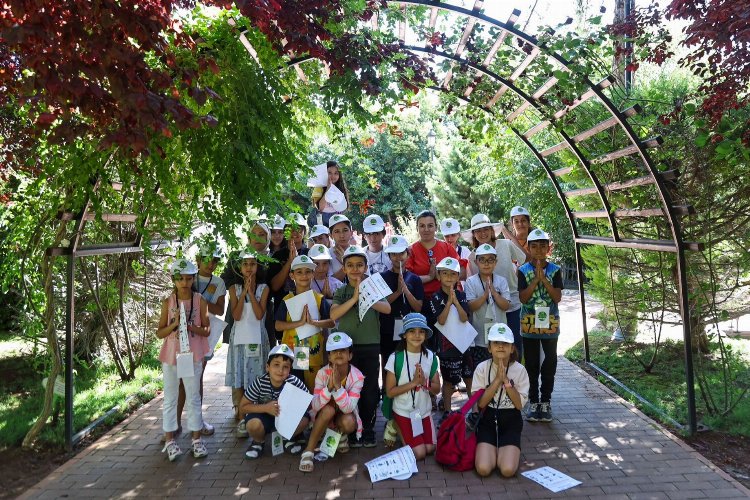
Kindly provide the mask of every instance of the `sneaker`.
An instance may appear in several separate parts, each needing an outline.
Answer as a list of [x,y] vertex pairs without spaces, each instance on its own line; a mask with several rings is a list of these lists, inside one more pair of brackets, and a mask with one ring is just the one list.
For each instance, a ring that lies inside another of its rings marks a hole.
[[349,437],[349,447],[352,448],[361,448],[363,445],[363,441],[361,438],[357,438],[355,434],[350,434]]
[[182,454],[182,451],[173,438],[172,440],[166,443],[162,451],[167,453],[169,461],[172,462],[177,459],[178,456]]
[[538,406],[540,407],[539,412],[539,416],[538,420],[542,422],[552,422],[551,403],[549,402],[543,402]]
[[376,438],[374,433],[363,435],[362,444],[365,448],[373,448],[377,446]]
[[530,403],[529,408],[527,412],[527,421],[531,422],[535,422],[540,421],[540,403]]
[[206,436],[212,436],[215,432],[215,427],[208,423],[204,422],[201,431],[201,435]]
[[236,432],[236,436],[239,438],[245,438],[249,437],[249,433],[248,433],[245,421],[243,420],[237,425]]
[[195,458],[202,458],[207,456],[208,452],[206,446],[200,438],[192,441],[192,453]]

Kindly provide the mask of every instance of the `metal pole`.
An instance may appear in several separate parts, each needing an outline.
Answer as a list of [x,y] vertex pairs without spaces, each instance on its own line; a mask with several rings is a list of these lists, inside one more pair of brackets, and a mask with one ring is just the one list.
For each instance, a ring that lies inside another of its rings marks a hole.
[[74,331],[75,281],[75,261],[76,257],[74,251],[68,256],[66,302],[66,320],[65,324],[66,336],[65,369],[65,441],[67,450],[71,452],[73,445],[73,352],[74,344],[73,335]]
[[580,297],[581,315],[583,332],[584,350],[584,359],[588,364],[590,361],[590,350],[587,326],[587,322],[584,283],[583,262],[580,250],[581,244],[576,241],[575,246],[576,261],[579,293]]
[[687,392],[688,416],[688,428],[690,435],[694,435],[697,431],[697,421],[693,361],[691,328],[690,323],[690,311],[686,273],[686,265],[684,245],[681,239],[678,242],[677,263],[679,295],[679,303],[681,315],[683,323],[683,337]]

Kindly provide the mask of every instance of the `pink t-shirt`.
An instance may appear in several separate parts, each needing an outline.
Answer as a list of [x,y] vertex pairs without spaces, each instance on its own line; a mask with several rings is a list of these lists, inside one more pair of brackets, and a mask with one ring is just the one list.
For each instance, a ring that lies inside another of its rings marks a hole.
[[[176,365],[176,356],[180,349],[179,334],[176,330],[163,339],[163,344],[160,351],[159,359],[162,363],[166,363],[172,365]],[[184,305],[186,313],[188,316],[188,324],[191,324],[191,319],[194,326],[202,326],[200,310],[201,302],[201,295],[197,292],[193,292],[192,300],[180,300]],[[188,334],[190,349],[193,354],[194,363],[201,362],[209,350],[208,338],[190,333]],[[168,299],[168,324],[172,322],[175,317],[178,310],[176,295],[173,292]]]

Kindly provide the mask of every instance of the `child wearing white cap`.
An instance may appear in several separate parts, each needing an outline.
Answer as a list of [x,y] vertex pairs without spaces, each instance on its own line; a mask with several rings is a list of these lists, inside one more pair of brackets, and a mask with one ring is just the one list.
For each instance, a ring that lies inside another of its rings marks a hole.
[[512,477],[517,472],[520,456],[520,441],[523,424],[521,410],[528,400],[529,378],[524,367],[520,363],[515,349],[513,332],[503,323],[493,324],[488,333],[488,350],[492,358],[477,365],[473,378],[473,391],[485,390],[477,403],[481,416],[476,428],[477,444],[475,455],[475,469],[480,476],[488,476],[496,467],[504,477]]
[[378,214],[371,214],[364,219],[363,224],[363,234],[368,244],[365,248],[368,264],[368,274],[373,275],[384,271],[391,268],[391,261],[385,253],[383,246],[383,240],[386,234],[385,225],[383,220]]
[[[287,294],[276,309],[275,318],[275,326],[276,330],[282,331],[281,343],[290,347],[295,353],[295,375],[303,380],[309,391],[313,391],[316,372],[324,365],[324,358],[322,346],[326,329],[331,328],[336,324],[330,318],[329,306],[323,295],[314,291],[313,294],[317,310],[313,315],[306,305],[301,316],[297,321],[292,319],[287,307],[286,301],[300,294],[310,291],[316,264],[309,256],[302,255],[296,257],[292,263],[290,277],[294,284],[294,289]],[[297,329],[306,324],[311,325],[320,331],[309,337],[300,340]],[[307,366],[300,366],[296,361],[300,355],[307,359]],[[313,319],[315,315],[319,319]]]
[[532,259],[529,251],[527,239],[530,231],[531,231],[530,214],[528,210],[521,206],[515,206],[511,209],[510,216],[510,231],[504,225],[501,229],[504,236],[515,244],[525,252],[528,260]]
[[[240,407],[241,412],[244,417],[242,423],[252,440],[245,454],[246,458],[253,460],[262,456],[265,444],[266,436],[276,430],[275,425],[275,419],[283,410],[278,403],[279,396],[285,384],[289,383],[302,390],[307,390],[303,382],[298,378],[290,373],[295,353],[285,344],[279,344],[269,351],[265,365],[265,373],[259,376],[245,389]],[[291,440],[285,442],[285,449],[294,454],[300,453],[304,445],[302,438],[302,433],[309,423],[309,418],[306,414],[299,423]]]
[[[299,469],[303,472],[312,472],[314,468],[313,459],[314,450],[327,428],[331,428],[342,434],[337,449],[338,454],[349,452],[348,441],[348,434],[353,433],[361,437],[362,423],[358,413],[358,404],[365,377],[361,371],[351,364],[353,341],[345,332],[335,332],[330,334],[326,342],[326,350],[328,354],[328,364],[316,373],[314,395],[311,405],[311,413],[313,420],[313,426],[305,450],[302,454]],[[325,460],[327,456],[323,454],[319,458]]]
[[[521,311],[521,333],[523,340],[526,367],[530,380],[529,398],[530,402],[527,419],[533,422],[537,421],[548,422],[552,421],[551,402],[557,363],[557,344],[560,333],[560,320],[558,305],[562,297],[563,282],[560,266],[546,260],[549,251],[550,239],[548,234],[538,228],[531,231],[528,237],[529,250],[533,258],[518,269],[518,284],[520,300],[523,304]],[[539,365],[540,349],[544,351],[544,361]],[[538,383],[541,377],[541,387]]]
[[[269,350],[268,334],[264,320],[270,293],[268,286],[264,283],[259,283],[257,274],[259,266],[256,250],[248,247],[240,253],[240,269],[243,279],[243,283],[233,285],[229,290],[230,302],[228,314],[233,320],[229,341],[224,385],[232,387],[232,396],[235,418],[239,421],[241,417],[239,406],[243,391],[255,378],[263,373],[265,366],[264,360]],[[254,328],[260,342],[250,344],[238,343],[235,338],[239,329],[248,330]],[[243,434],[242,426],[238,433]]]
[[321,225],[314,225],[310,231],[310,238],[313,245],[321,244],[330,249],[331,244],[330,239],[330,231],[327,226]]
[[334,214],[329,221],[329,228],[334,245],[331,252],[332,259],[331,264],[331,274],[343,283],[345,279],[345,273],[343,267],[343,261],[344,253],[349,246],[352,235],[352,226],[350,220],[345,216],[341,214]]
[[446,218],[441,221],[440,226],[440,230],[446,243],[456,250],[461,268],[460,275],[460,280],[463,281],[467,278],[467,272],[468,260],[471,253],[471,249],[459,244],[458,242],[461,236],[461,231],[459,222],[453,218]]
[[177,356],[181,351],[181,341],[179,332],[181,308],[185,311],[187,327],[186,335],[193,362],[193,376],[182,378],[186,394],[188,427],[192,435],[192,454],[197,458],[206,457],[208,452],[200,437],[203,423],[199,383],[202,371],[204,357],[208,352],[208,337],[210,333],[208,318],[207,304],[200,294],[192,290],[194,276],[199,271],[193,263],[185,259],[179,259],[172,265],[170,270],[174,286],[173,292],[162,303],[156,337],[164,340],[158,357],[162,365],[164,398],[163,399],[163,429],[165,433],[165,445],[163,451],[167,452],[169,460],[174,461],[182,452],[174,439],[179,430],[177,422],[177,411],[178,388],[180,381],[177,374]]
[[[457,289],[460,267],[458,260],[452,257],[446,257],[439,262],[436,267],[441,288],[430,298],[427,309],[430,315],[430,323],[444,325],[447,320],[451,307],[455,307],[460,321],[465,323],[469,320],[470,308],[465,293]],[[440,362],[440,369],[443,380],[442,391],[443,401],[444,419],[451,410],[451,399],[455,388],[462,380],[470,387],[473,370],[471,355],[468,349],[462,353],[444,335],[440,335],[437,343]]]
[[317,292],[323,295],[331,307],[334,293],[345,284],[330,274],[330,264],[332,259],[328,247],[322,244],[315,244],[309,250],[308,255],[316,264],[316,268],[313,275],[312,288]]
[[[466,282],[465,289],[466,294],[472,314],[472,324],[478,333],[473,346],[470,348],[474,366],[489,358],[490,354],[487,348],[487,335],[490,327],[497,323],[506,323],[506,312],[510,305],[510,293],[507,280],[494,272],[497,256],[495,248],[489,244],[482,244],[475,251],[477,265],[480,273],[470,276]],[[521,341],[520,333],[517,337],[517,351]]]

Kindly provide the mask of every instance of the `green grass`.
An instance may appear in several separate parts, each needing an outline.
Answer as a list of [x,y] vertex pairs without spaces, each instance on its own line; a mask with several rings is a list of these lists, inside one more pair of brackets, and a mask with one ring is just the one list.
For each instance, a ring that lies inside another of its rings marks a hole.
[[[114,369],[108,366],[76,367],[74,407],[74,433],[80,430],[115,406],[124,402],[130,395],[136,395],[127,407],[109,417],[106,423],[111,424],[123,419],[132,408],[152,399],[161,385],[161,369],[156,357],[156,350],[151,348],[142,366],[137,369],[133,381],[122,382]],[[45,376],[36,363],[37,357],[25,350],[14,350],[14,345],[7,342],[0,342],[0,450],[19,445],[39,414],[43,403],[43,391],[41,380]],[[46,446],[61,446],[64,442],[64,398],[56,398],[55,404],[59,418],[43,429],[39,441]]]
[[[630,344],[626,345],[610,342],[610,332],[596,330],[589,333],[591,361],[680,423],[687,423],[687,392],[686,388],[683,344],[679,342],[667,342],[662,345],[655,365],[650,373],[646,373],[635,357],[648,361],[653,350],[650,344]],[[696,405],[699,420],[712,428],[733,434],[750,436],[750,398],[747,394],[729,415],[710,415],[696,383]],[[724,390],[721,366],[718,360],[710,357],[700,357],[701,371],[705,376],[714,397],[722,397]],[[750,359],[747,355],[747,340],[729,340],[735,354],[732,360],[733,368],[740,373],[750,374]],[[583,341],[566,351],[565,356],[576,363],[584,360]],[[612,388],[652,417],[659,419],[659,415],[640,403],[630,395],[613,386]],[[736,397],[742,389],[735,383],[731,383],[730,390]],[[737,378],[747,383],[747,375]],[[599,377],[600,381],[607,383],[603,377]]]

